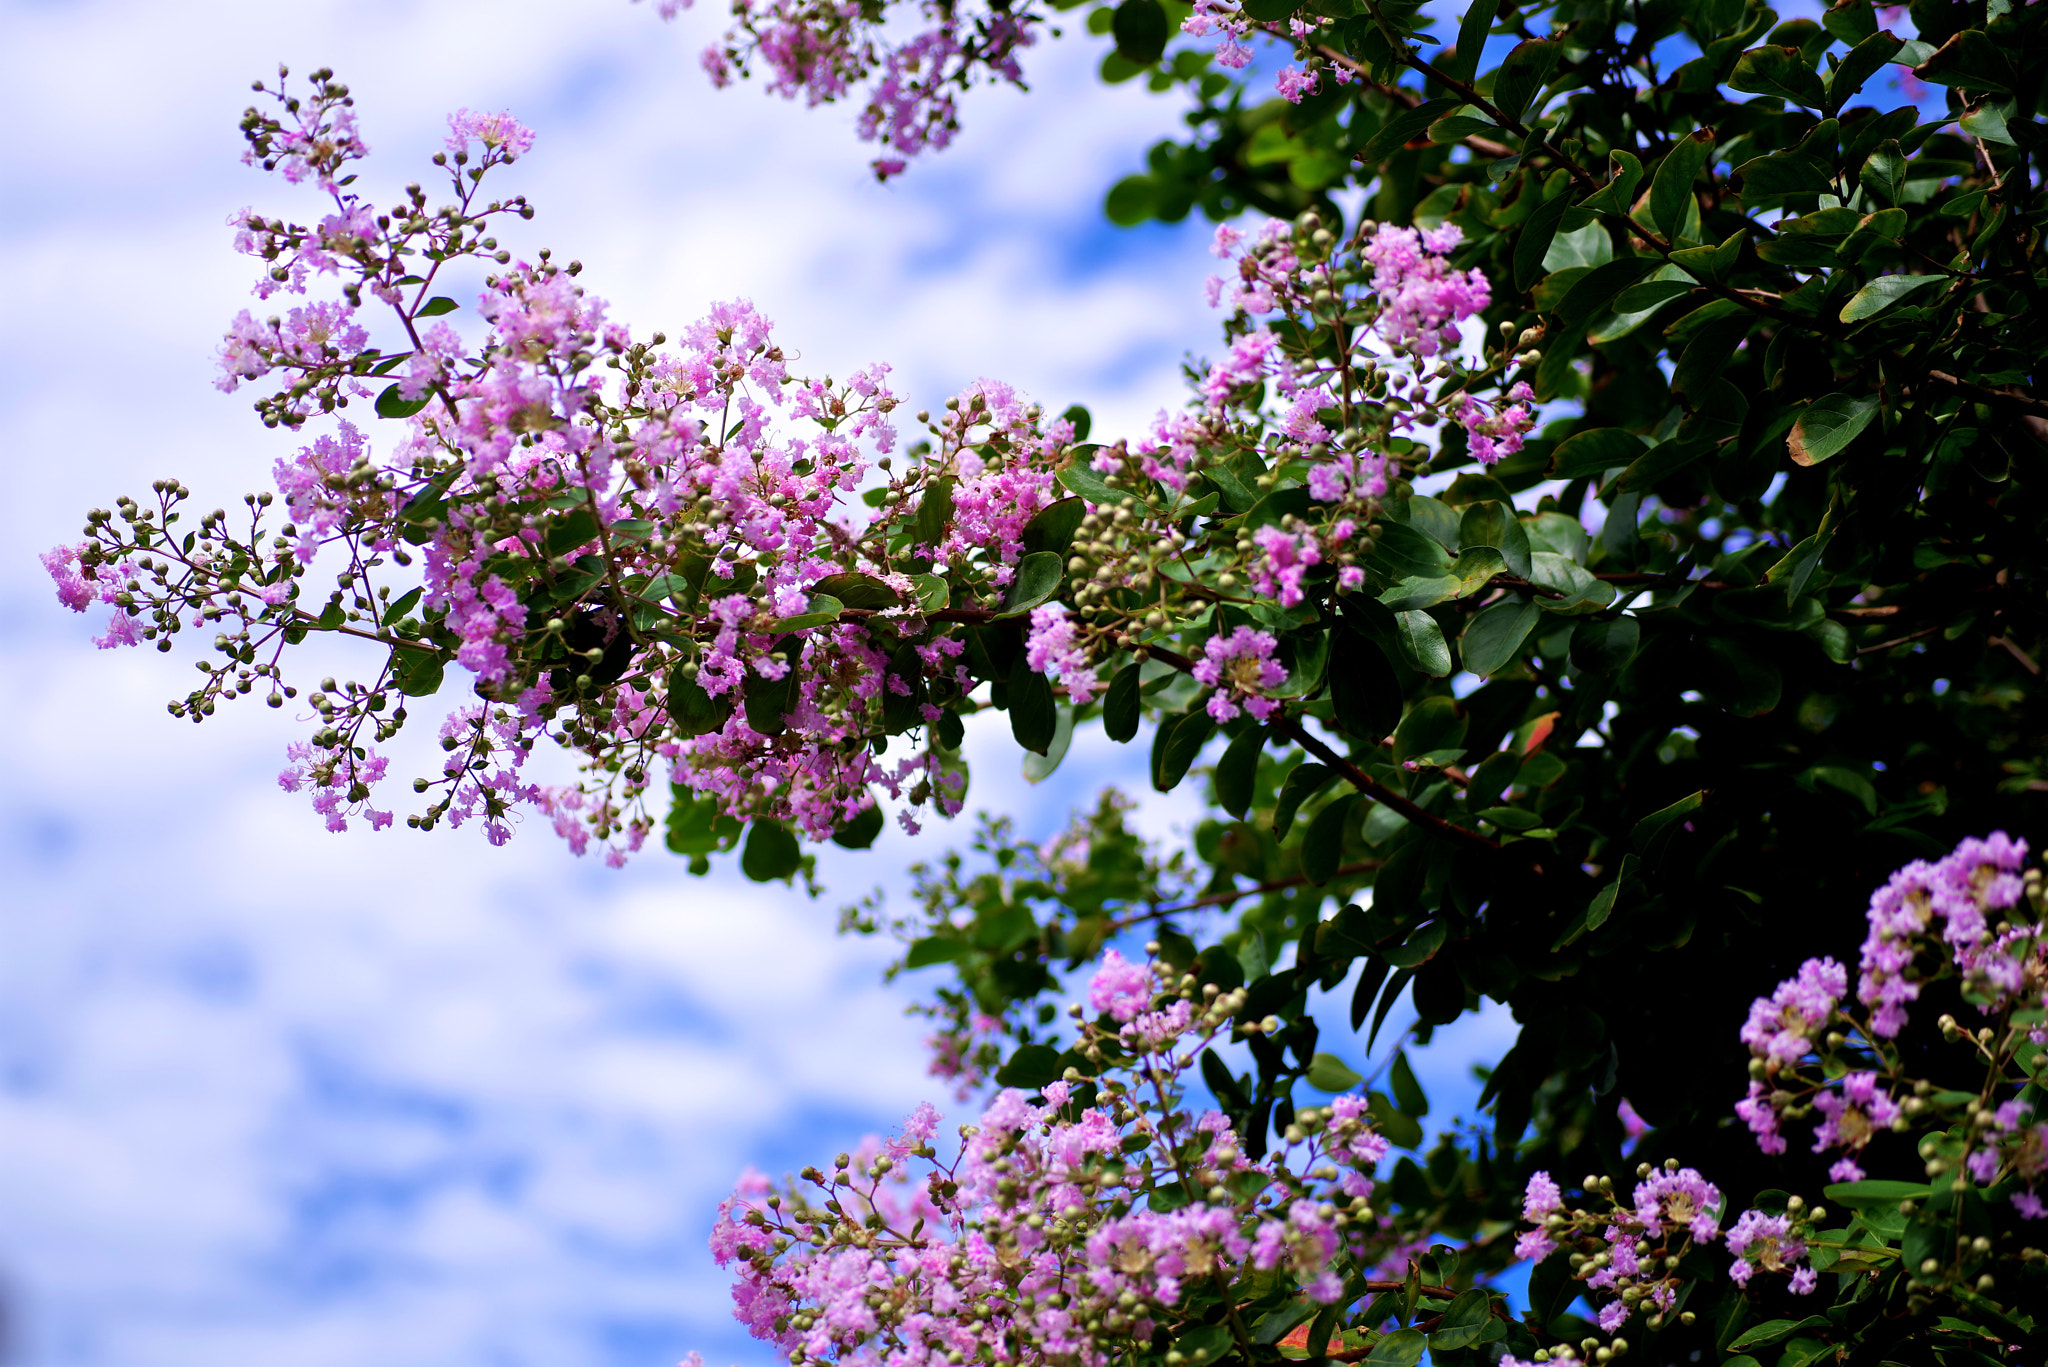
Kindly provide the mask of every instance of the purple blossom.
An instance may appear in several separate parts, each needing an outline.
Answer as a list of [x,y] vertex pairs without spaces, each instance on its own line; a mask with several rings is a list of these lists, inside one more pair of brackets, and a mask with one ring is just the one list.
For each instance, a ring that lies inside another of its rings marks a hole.
[[1562,1194],[1559,1186],[1546,1171],[1537,1171],[1531,1175],[1526,1187],[1521,1217],[1526,1221],[1540,1224],[1548,1215],[1563,1210]]
[[1212,637],[1205,643],[1203,658],[1196,662],[1191,675],[1199,682],[1217,690],[1208,703],[1207,712],[1220,723],[1237,717],[1241,706],[1261,722],[1268,718],[1279,704],[1265,695],[1285,682],[1288,673],[1273,657],[1278,643],[1271,633],[1241,626],[1226,635]]
[[1117,950],[1111,948],[1104,955],[1100,966],[1090,982],[1089,1001],[1091,1008],[1099,1013],[1106,1012],[1120,1023],[1128,1023],[1149,1008],[1155,985],[1149,964],[1128,962]]
[[1078,705],[1084,705],[1093,699],[1099,685],[1097,677],[1088,665],[1087,654],[1077,635],[1077,625],[1063,604],[1049,603],[1032,610],[1026,642],[1026,660],[1032,671],[1055,674],[1065,686],[1070,697]]
[[490,152],[497,152],[505,161],[512,161],[528,153],[534,142],[534,132],[516,121],[508,112],[478,113],[465,108],[448,115],[449,132],[446,141],[449,154],[466,153],[473,139]]

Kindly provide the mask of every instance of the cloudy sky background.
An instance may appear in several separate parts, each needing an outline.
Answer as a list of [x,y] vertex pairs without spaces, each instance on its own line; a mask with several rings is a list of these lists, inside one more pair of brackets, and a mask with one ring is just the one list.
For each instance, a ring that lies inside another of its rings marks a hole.
[[[43,1367],[666,1365],[697,1347],[715,1364],[769,1361],[733,1324],[703,1241],[716,1203],[746,1163],[777,1172],[831,1154],[930,1096],[908,986],[879,984],[888,946],[834,937],[835,905],[721,872],[700,881],[657,852],[622,873],[575,860],[535,825],[497,851],[471,831],[332,835],[272,781],[297,725],[248,703],[197,729],[162,710],[190,681],[189,656],[92,650],[93,623],[59,610],[33,553],[77,536],[83,510],[175,473],[203,507],[234,504],[292,444],[211,386],[214,346],[252,279],[223,222],[243,204],[304,215],[311,202],[239,165],[236,122],[253,77],[332,64],[359,96],[372,197],[427,174],[450,108],[510,109],[539,131],[538,147],[503,180],[541,210],[508,244],[583,259],[586,283],[639,331],[688,322],[711,299],[748,295],[778,323],[783,345],[818,373],[885,359],[913,404],[932,404],[982,374],[1007,379],[1053,408],[1086,401],[1102,429],[1127,430],[1175,395],[1183,353],[1208,349],[1206,224],[1119,232],[1099,217],[1101,192],[1175,124],[1173,101],[1093,81],[1094,46],[1073,40],[1033,54],[1034,96],[978,92],[957,148],[888,188],[873,184],[848,111],[793,108],[752,88],[711,92],[694,63],[723,7],[667,25],[626,0],[0,1],[0,228],[10,326],[0,331],[0,434],[13,484],[0,517],[0,1034],[0,1267],[15,1362]],[[1044,834],[1130,758],[1098,738],[1078,743],[1057,785],[1026,789],[1005,746],[978,736],[975,799]],[[826,861],[832,892],[850,899],[965,829]],[[1186,791],[1146,805],[1147,829],[1186,827]],[[1499,1020],[1459,1031],[1461,1057],[1498,1048]]]

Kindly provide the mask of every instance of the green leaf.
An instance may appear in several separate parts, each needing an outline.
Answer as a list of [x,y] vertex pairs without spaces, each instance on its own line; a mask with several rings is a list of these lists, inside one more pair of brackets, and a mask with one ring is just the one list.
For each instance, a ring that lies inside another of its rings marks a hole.
[[1156,734],[1152,763],[1152,778],[1155,789],[1161,792],[1170,791],[1180,783],[1215,729],[1215,721],[1200,707],[1162,722]]
[[[929,936],[912,943],[904,955],[903,968],[913,970],[941,963],[955,962],[973,952],[973,945],[955,934]],[[870,808],[878,816],[880,809]],[[851,848],[867,848],[862,844]]]
[[1405,715],[1394,733],[1393,758],[1398,761],[1439,751],[1462,748],[1470,724],[1453,697],[1435,696],[1419,700]]
[[1931,84],[2009,95],[2014,93],[2019,82],[2013,66],[1998,42],[1981,30],[1964,30],[1953,35],[1913,70],[1914,76]]
[[418,309],[414,317],[435,317],[456,311],[460,305],[453,299],[442,295],[430,299]]
[[1126,497],[1135,497],[1131,492],[1113,487],[1082,460],[1078,460],[1060,472],[1057,481],[1072,493],[1084,499],[1088,504],[1113,508],[1119,506]]
[[1256,772],[1266,739],[1265,728],[1256,726],[1248,729],[1232,741],[1219,760],[1214,770],[1214,779],[1219,805],[1234,818],[1243,819],[1249,810],[1255,794]]
[[1058,1079],[1063,1071],[1059,1065],[1060,1052],[1047,1044],[1027,1044],[1019,1047],[995,1074],[995,1081],[1001,1086],[1018,1088],[1028,1091],[1037,1091]]
[[[1544,191],[1549,197],[1537,206],[1515,240],[1513,251],[1513,265],[1516,291],[1524,293],[1534,288],[1547,272],[1544,263],[1564,213],[1572,207],[1572,197],[1563,184],[1569,173],[1559,170],[1553,174],[1550,184]],[[1532,183],[1523,193],[1536,194],[1538,188]]]
[[1530,569],[1530,547],[1527,535],[1513,507],[1498,500],[1484,500],[1467,505],[1460,523],[1459,538],[1464,547],[1492,547],[1500,553],[1509,572],[1526,579]]
[[1054,736],[1043,755],[1027,750],[1022,758],[1022,775],[1027,782],[1034,785],[1042,782],[1056,771],[1068,750],[1072,740],[1074,725],[1073,708],[1059,705],[1056,709],[1056,722]]
[[1311,821],[1303,839],[1300,856],[1303,873],[1312,885],[1321,886],[1328,883],[1340,865],[1346,829],[1358,796],[1353,794],[1328,803]]
[[1330,1093],[1345,1093],[1358,1086],[1364,1079],[1335,1055],[1325,1052],[1317,1052],[1313,1056],[1305,1078],[1313,1088]]
[[1304,761],[1291,770],[1283,781],[1276,802],[1273,829],[1276,839],[1285,840],[1300,806],[1311,797],[1337,779],[1337,770],[1317,763]]
[[1640,623],[1632,616],[1624,615],[1613,619],[1597,617],[1584,618],[1574,627],[1569,653],[1570,662],[1584,674],[1610,677],[1619,673],[1634,655],[1640,642]]
[[1477,1342],[1492,1318],[1490,1296],[1483,1288],[1473,1287],[1459,1294],[1442,1313],[1436,1331],[1429,1336],[1429,1347],[1435,1351],[1452,1351],[1468,1347]]
[[1801,466],[1810,466],[1824,462],[1843,451],[1877,416],[1880,401],[1876,395],[1858,397],[1836,392],[1809,403],[1786,439],[1792,461]]
[[1491,545],[1470,545],[1462,549],[1450,572],[1458,585],[1456,596],[1465,597],[1483,591],[1494,578],[1507,572],[1508,566],[1503,552]]
[[[1412,1149],[1420,1145],[1424,1137],[1424,1131],[1418,1119],[1403,1111],[1382,1093],[1375,1091],[1368,1094],[1371,1115],[1377,1129],[1397,1148]],[[1382,999],[1381,1009],[1383,1013],[1405,985],[1403,979],[1413,976],[1411,970],[1403,970],[1389,986],[1387,995]],[[1417,1342],[1422,1341],[1418,1333]]]
[[1578,432],[1560,443],[1552,455],[1551,474],[1558,479],[1573,479],[1598,476],[1610,469],[1626,467],[1642,454],[1645,445],[1640,437],[1619,428],[1603,427]]
[[734,705],[729,692],[714,700],[698,683],[684,673],[685,666],[679,664],[671,671],[668,682],[667,706],[670,717],[679,732],[685,735],[698,736],[721,730],[732,713]]
[[1118,671],[1111,681],[1102,701],[1103,728],[1108,738],[1119,743],[1126,743],[1135,737],[1141,720],[1140,690],[1142,665],[1133,663]]
[[1641,856],[1646,866],[1653,867],[1661,860],[1664,849],[1686,819],[1704,804],[1708,793],[1702,789],[1641,818],[1631,829],[1630,842],[1635,852]]
[[801,866],[801,850],[797,837],[780,821],[757,817],[750,825],[741,857],[741,870],[751,881],[764,882],[791,878]]
[[1006,595],[999,617],[1012,617],[1022,615],[1043,604],[1057,592],[1063,579],[1063,564],[1059,555],[1048,550],[1028,553],[1019,561],[1014,578]]
[[[1435,956],[1447,939],[1447,930],[1444,922],[1438,918],[1423,925],[1401,945],[1385,951],[1382,956],[1388,963],[1397,968],[1412,969],[1419,968]],[[1417,1116],[1424,1113],[1403,1106]]]
[[1397,643],[1405,662],[1412,668],[1431,677],[1444,677],[1452,671],[1452,663],[1449,648],[1437,623],[1426,611],[1412,610],[1395,613]]
[[[775,623],[773,630],[780,632],[787,632],[827,625],[839,620],[845,606],[840,601],[826,594],[813,594],[804,613]],[[944,588],[943,581],[939,581],[940,589]]]
[[838,600],[845,608],[860,610],[878,610],[896,606],[900,601],[897,592],[883,581],[863,573],[845,572],[824,577],[812,586],[812,595],[822,595]]
[[1373,570],[1392,581],[1407,578],[1428,579],[1445,575],[1452,562],[1451,557],[1440,543],[1407,523],[1389,521],[1383,524],[1370,561]]
[[1379,595],[1379,601],[1395,612],[1430,607],[1459,596],[1467,590],[1459,578],[1449,575],[1425,577],[1405,577]]
[[[954,491],[957,481],[950,477],[941,477],[927,485],[911,527],[913,539],[918,545],[937,546],[943,541],[954,516]],[[1149,0],[1155,7],[1158,0]]]
[[[1158,198],[1159,184],[1152,176],[1139,174],[1124,177],[1113,185],[1105,195],[1104,214],[1114,224],[1121,227],[1134,227],[1152,217]],[[1075,488],[1073,484],[1062,479],[1069,489]]]
[[1609,154],[1609,179],[1600,189],[1583,201],[1581,208],[1623,217],[1628,215],[1634,202],[1636,188],[1640,183],[1644,174],[1641,162],[1634,154],[1622,149],[1616,149]]
[[1432,123],[1461,107],[1462,102],[1454,98],[1441,98],[1428,101],[1398,114],[1386,122],[1357,152],[1355,159],[1362,167],[1373,168],[1409,141],[1425,136]]
[[1026,552],[1047,552],[1064,558],[1086,513],[1086,502],[1079,497],[1069,497],[1050,504],[1038,512],[1024,528],[1021,539]]
[[[1827,92],[1829,107],[1837,110],[1862,89],[1865,83],[1896,56],[1905,43],[1887,31],[1879,31],[1853,43],[1850,51],[1827,79]],[[1864,6],[1863,13],[1870,13],[1869,7]]]
[[430,696],[439,690],[444,679],[445,662],[438,652],[423,650],[400,650],[395,653],[393,668],[398,689],[404,695],[414,697]]
[[1401,685],[1391,662],[1378,646],[1351,630],[1341,627],[1332,630],[1331,657],[1327,670],[1334,721],[1346,733],[1375,744],[1390,733],[1400,720],[1402,705]]
[[1549,81],[1563,46],[1562,40],[1528,39],[1518,44],[1504,57],[1496,70],[1492,102],[1508,120],[1520,122],[1531,103]]
[[1864,1180],[1853,1182],[1832,1184],[1824,1188],[1824,1196],[1830,1203],[1858,1209],[1892,1207],[1905,1200],[1924,1201],[1933,1194],[1929,1185],[1887,1180]]
[[1896,205],[1902,195],[1909,168],[1906,158],[1897,140],[1892,138],[1880,144],[1868,157],[1858,171],[1858,182],[1871,197],[1884,204]]
[[381,616],[381,623],[386,626],[391,626],[403,620],[419,602],[424,590],[417,586],[402,595],[388,606]]
[[1889,275],[1877,278],[1857,292],[1840,311],[1840,321],[1847,323],[1874,316],[1895,304],[1901,299],[1929,285],[1942,282],[1946,276]]
[[1823,108],[1827,101],[1826,89],[1818,73],[1804,61],[1799,48],[1768,44],[1741,54],[1727,83],[1731,88],[1748,93],[1773,95],[1813,109]]
[[[830,837],[833,843],[849,850],[864,850],[870,848],[884,826],[884,815],[879,805],[871,804],[852,818],[839,825]],[[914,944],[910,953],[914,958],[917,948]]]
[[1048,752],[1057,731],[1056,701],[1051,685],[1044,677],[1030,666],[1025,655],[1020,651],[1012,665],[1007,682],[1008,710],[1014,738],[1024,749],[1043,755]]
[[1413,1071],[1404,1051],[1397,1051],[1389,1072],[1389,1081],[1396,1103],[1404,1113],[1418,1118],[1427,1116],[1429,1108],[1427,1097]]
[[1440,56],[1439,63],[1453,76],[1468,83],[1476,76],[1487,34],[1496,17],[1496,0],[1472,0],[1461,22],[1454,51],[1448,58]]
[[1679,140],[1659,165],[1650,190],[1649,217],[1653,226],[1668,239],[1676,241],[1685,225],[1688,211],[1695,205],[1693,186],[1701,170],[1709,161],[1716,144],[1716,130],[1709,127],[1697,129]]
[[1149,66],[1161,57],[1170,34],[1169,19],[1159,0],[1121,0],[1113,14],[1111,28],[1118,53],[1138,66]]
[[434,396],[430,392],[410,401],[404,397],[399,385],[394,383],[381,392],[375,402],[374,409],[379,417],[398,419],[411,417],[425,408]]
[[1738,716],[1753,717],[1763,715],[1775,709],[1782,697],[1783,683],[1782,675],[1775,663],[1752,652],[1739,641],[1726,636],[1715,635],[1706,640],[1706,667],[1703,691],[1725,710]]
[[1813,1316],[1802,1320],[1776,1319],[1759,1324],[1741,1334],[1726,1346],[1731,1350],[1763,1346],[1775,1343],[1805,1329],[1824,1329],[1831,1323],[1825,1317]]

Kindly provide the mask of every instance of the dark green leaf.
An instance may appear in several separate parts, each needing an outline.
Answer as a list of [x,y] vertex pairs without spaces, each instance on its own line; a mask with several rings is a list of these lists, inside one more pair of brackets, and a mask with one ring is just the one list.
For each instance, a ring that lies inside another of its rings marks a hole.
[[1036,1091],[1057,1080],[1063,1071],[1059,1065],[1059,1051],[1045,1044],[1027,1044],[1019,1047],[995,1074],[995,1081],[1002,1086]]
[[1877,416],[1879,399],[1874,395],[1860,397],[1837,393],[1816,400],[1807,406],[1788,437],[1787,446],[1793,461],[1802,466],[1811,466],[1826,461],[1844,450]]
[[[954,491],[957,481],[950,477],[941,477],[927,485],[912,524],[912,534],[916,543],[927,546],[936,546],[943,541],[954,516]],[[1158,0],[1147,0],[1156,7]]]
[[[1904,43],[1888,31],[1875,32],[1853,44],[1852,49],[1828,78],[1827,89],[1829,106],[1837,110],[1862,89],[1864,84],[1897,54]],[[1870,7],[1864,6],[1862,11],[1868,15]]]
[[1018,743],[1027,750],[1043,755],[1049,750],[1057,730],[1057,713],[1055,696],[1049,682],[1031,666],[1021,652],[1014,661],[1007,680],[1007,701],[1013,735]]
[[1003,608],[999,616],[1007,617],[1021,615],[1046,602],[1060,587],[1063,577],[1063,563],[1059,555],[1048,550],[1028,553],[1019,561],[1014,578],[1005,597]]
[[714,699],[692,678],[685,673],[685,666],[679,664],[671,671],[668,682],[667,706],[671,719],[679,732],[685,735],[698,736],[721,730],[732,713],[734,704],[729,692]]
[[1459,1294],[1444,1311],[1439,1320],[1437,1329],[1430,1335],[1429,1345],[1433,1351],[1451,1351],[1468,1347],[1477,1342],[1492,1318],[1490,1296],[1484,1288],[1474,1287]]
[[1112,15],[1112,32],[1118,53],[1128,60],[1140,66],[1148,66],[1160,59],[1170,33],[1168,17],[1159,0],[1122,0]]
[[[1560,170],[1553,174],[1550,184],[1543,192],[1550,196],[1537,206],[1515,240],[1513,251],[1514,280],[1517,291],[1526,292],[1534,288],[1545,274],[1544,262],[1563,216],[1572,205],[1572,197],[1564,187],[1568,173]],[[1533,184],[1523,193],[1534,194],[1538,191]]]
[[1393,756],[1397,761],[1433,752],[1458,749],[1462,746],[1469,726],[1455,699],[1442,695],[1419,700],[1403,718],[1394,733]]
[[1530,104],[1549,81],[1563,44],[1561,40],[1529,39],[1518,44],[1503,59],[1496,71],[1492,102],[1509,121],[1521,121]]
[[1604,427],[1581,431],[1561,442],[1552,454],[1551,472],[1555,478],[1566,479],[1596,477],[1610,469],[1625,467],[1641,455],[1645,445],[1640,437],[1619,428]]
[[381,617],[382,624],[390,627],[403,620],[419,602],[424,590],[417,586],[402,595],[385,609]]
[[1277,839],[1285,840],[1300,806],[1316,793],[1336,780],[1338,771],[1318,763],[1302,762],[1291,770],[1281,785],[1276,804],[1273,829]]
[[1216,765],[1214,779],[1219,805],[1234,818],[1243,819],[1249,810],[1254,796],[1256,773],[1266,736],[1264,728],[1255,726],[1248,729],[1230,743]]
[[1022,542],[1026,552],[1047,552],[1064,558],[1086,512],[1086,502],[1076,496],[1053,502],[1035,514],[1022,532]]
[[1305,1078],[1311,1086],[1328,1093],[1345,1093],[1359,1085],[1364,1079],[1336,1056],[1330,1053],[1318,1052],[1313,1057]]
[[403,695],[415,697],[430,696],[439,690],[443,681],[445,663],[440,653],[424,650],[400,650],[395,653],[393,665],[396,684]]
[[1755,94],[1773,95],[1813,109],[1821,109],[1826,103],[1826,91],[1819,74],[1805,61],[1799,48],[1768,44],[1741,54],[1727,83],[1732,89]]
[[1526,533],[1511,505],[1498,500],[1483,500],[1467,505],[1461,520],[1459,533],[1461,544],[1466,547],[1491,547],[1499,551],[1509,572],[1526,579],[1530,569],[1530,547]]
[[1649,214],[1652,225],[1668,239],[1676,240],[1685,226],[1688,212],[1694,204],[1694,182],[1711,157],[1716,141],[1715,129],[1700,128],[1679,140],[1659,165],[1650,191]]
[[399,419],[411,417],[425,408],[434,396],[430,392],[410,401],[405,398],[399,385],[394,383],[380,393],[374,406],[377,415],[384,418]]
[[[1373,1091],[1368,1094],[1371,1114],[1377,1128],[1396,1148],[1413,1149],[1420,1145],[1424,1137],[1422,1126],[1416,1118],[1403,1111],[1381,1092]],[[1399,990],[1397,986],[1390,985],[1389,997],[1382,1000],[1382,1012]],[[1403,970],[1404,977],[1409,973]]]
[[1843,307],[1839,315],[1842,322],[1855,322],[1878,314],[1907,296],[1929,285],[1942,282],[1947,277],[1920,275],[1890,275],[1880,277],[1862,288]]
[[1141,720],[1140,690],[1142,665],[1133,662],[1117,672],[1103,698],[1102,709],[1104,732],[1113,741],[1124,743],[1135,737]]
[[1452,75],[1468,83],[1476,77],[1487,33],[1496,18],[1496,0],[1473,0],[1461,21],[1454,52],[1450,57],[1438,59]]
[[1389,1072],[1389,1082],[1395,1102],[1404,1113],[1419,1118],[1427,1116],[1429,1108],[1428,1100],[1407,1059],[1404,1051],[1397,1051]]
[[1646,867],[1653,867],[1661,860],[1664,849],[1686,820],[1704,804],[1707,794],[1702,789],[1647,815],[1636,822],[1631,831],[1630,841],[1636,853],[1641,856]]
[[1448,646],[1437,623],[1424,610],[1396,612],[1397,641],[1405,663],[1419,672],[1434,677],[1443,677],[1451,673],[1452,663]]
[[1777,1342],[1805,1329],[1823,1329],[1829,1325],[1829,1320],[1816,1316],[1801,1320],[1775,1319],[1759,1324],[1744,1332],[1727,1345],[1729,1350],[1766,1346]]
[[801,866],[801,849],[796,835],[780,822],[765,818],[756,818],[750,825],[741,857],[741,870],[750,880],[764,882],[791,878]]
[[[871,805],[838,826],[831,836],[832,843],[851,850],[864,850],[871,847],[884,826],[884,815],[879,805]],[[917,947],[913,945],[909,957],[915,957]],[[906,966],[913,967],[919,966],[912,963]]]
[[1162,792],[1170,791],[1180,783],[1215,729],[1215,723],[1205,710],[1199,707],[1192,711],[1163,721],[1157,731],[1153,755],[1152,778],[1155,789]]
[[2011,63],[1996,41],[1980,29],[1955,33],[1930,56],[1913,69],[1913,75],[1932,84],[2000,94],[2012,94],[2019,83]]
[[1335,800],[1325,806],[1313,819],[1304,835],[1301,850],[1302,871],[1312,885],[1321,886],[1329,882],[1340,865],[1345,835],[1352,810],[1359,798],[1355,793]]
[[1334,718],[1338,726],[1352,736],[1374,743],[1391,733],[1400,720],[1402,705],[1401,685],[1392,665],[1380,648],[1352,630],[1340,627],[1332,631],[1330,662],[1327,671]]
[[1574,629],[1569,652],[1571,663],[1583,673],[1598,676],[1611,676],[1619,673],[1634,655],[1640,640],[1640,625],[1635,617],[1625,615],[1612,619],[1590,617],[1580,620]]
[[900,600],[895,590],[880,580],[867,574],[847,572],[827,576],[812,586],[812,593],[831,597],[842,603],[845,608],[860,610],[878,610],[896,606]]
[[1453,98],[1433,99],[1395,115],[1384,124],[1358,151],[1355,159],[1364,166],[1374,167],[1408,142],[1425,136],[1431,124],[1460,107],[1462,102]]
[[460,307],[454,299],[443,296],[438,296],[429,299],[416,313],[414,317],[435,317],[456,311]]

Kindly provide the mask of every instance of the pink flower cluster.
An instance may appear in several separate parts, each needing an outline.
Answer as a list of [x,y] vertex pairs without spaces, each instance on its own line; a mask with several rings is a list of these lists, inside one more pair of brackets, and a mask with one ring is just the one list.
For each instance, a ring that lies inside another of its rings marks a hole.
[[[924,28],[899,42],[886,32],[884,7],[847,0],[750,0],[734,7],[735,22],[719,42],[704,50],[700,64],[719,88],[748,73],[756,61],[767,69],[769,91],[787,98],[802,96],[809,106],[840,101],[864,82],[870,82],[858,123],[859,136],[885,149],[871,166],[884,181],[906,169],[906,158],[948,146],[959,127],[956,94],[983,80],[1022,86],[1025,77],[1017,54],[1034,43],[1040,16],[1027,4],[996,4],[980,10],[928,0],[919,5]],[[690,6],[690,0],[660,0],[659,14],[671,19]]]
[[1857,999],[1873,1010],[1871,1029],[1880,1036],[1894,1038],[1907,1022],[1906,1004],[1918,998],[1921,980],[1918,959],[1930,946],[1929,933],[1938,933],[1939,942],[1966,977],[1979,981],[2000,1001],[2011,1000],[2032,985],[2040,993],[2039,946],[2023,929],[1993,934],[1991,915],[2016,905],[2022,893],[2018,872],[2026,860],[2027,845],[1997,831],[1986,839],[1967,839],[1937,863],[1915,861],[1898,870],[1872,897],[1868,914],[1869,931],[1861,951]]
[[[1722,1236],[1722,1192],[1696,1171],[1669,1160],[1660,1168],[1643,1164],[1629,1205],[1608,1194],[1609,1209],[1603,1214],[1567,1206],[1559,1186],[1546,1171],[1532,1174],[1525,1192],[1523,1219],[1534,1227],[1519,1236],[1516,1257],[1540,1262],[1568,1242],[1587,1252],[1583,1262],[1575,1260],[1576,1278],[1604,1302],[1594,1315],[1603,1332],[1615,1334],[1638,1307],[1655,1316],[1675,1309],[1682,1286],[1677,1261],[1693,1246],[1703,1247],[1723,1238],[1734,1259],[1730,1276],[1744,1286],[1756,1270],[1791,1274],[1791,1290],[1804,1295],[1815,1287],[1814,1269],[1795,1266],[1805,1255],[1805,1245],[1794,1234],[1800,1226],[1795,1218],[1749,1210]],[[1607,1185],[1588,1178],[1589,1196]]]
[[1381,223],[1364,245],[1364,256],[1373,268],[1372,288],[1380,299],[1381,311],[1374,328],[1388,346],[1428,358],[1458,344],[1458,324],[1482,312],[1491,302],[1490,284],[1480,271],[1451,268],[1446,257],[1463,241],[1462,231],[1454,224],[1420,230]]
[[[1051,1081],[1036,1099],[1015,1088],[1000,1091],[973,1125],[961,1126],[958,1157],[944,1161],[933,1146],[938,1113],[920,1106],[898,1138],[841,1155],[829,1174],[812,1167],[782,1192],[751,1172],[722,1208],[710,1242],[719,1265],[733,1269],[736,1313],[754,1335],[777,1346],[795,1364],[824,1361],[928,1367],[962,1360],[1101,1366],[1149,1342],[1156,1328],[1180,1328],[1191,1282],[1212,1288],[1255,1272],[1284,1272],[1317,1302],[1340,1301],[1351,1223],[1387,1143],[1369,1129],[1355,1096],[1307,1119],[1322,1135],[1280,1159],[1254,1166],[1223,1115],[1186,1108],[1183,1075],[1195,1054],[1226,1025],[1242,994],[1179,995],[1165,1010],[1151,1011],[1155,990],[1175,979],[1157,964],[1129,962],[1111,951],[1089,987],[1089,999],[1112,1027],[1083,1024],[1080,1044],[1098,1059],[1110,1040],[1145,1039],[1146,1048],[1086,1083]],[[1306,1168],[1342,1164],[1347,1187],[1321,1190]],[[1343,1210],[1332,1199],[1356,1193]]]
[[1467,433],[1471,455],[1482,465],[1491,465],[1522,450],[1525,435],[1534,426],[1534,415],[1529,406],[1534,400],[1534,392],[1527,383],[1517,382],[1508,392],[1507,404],[1489,404],[1463,393],[1459,397],[1456,414]]
[[1245,710],[1261,722],[1270,716],[1279,704],[1267,694],[1284,684],[1288,673],[1274,657],[1278,643],[1271,633],[1240,625],[1228,633],[1213,636],[1205,643],[1203,658],[1194,665],[1193,678],[1214,690],[1206,706],[1209,715],[1219,722],[1231,721]]

